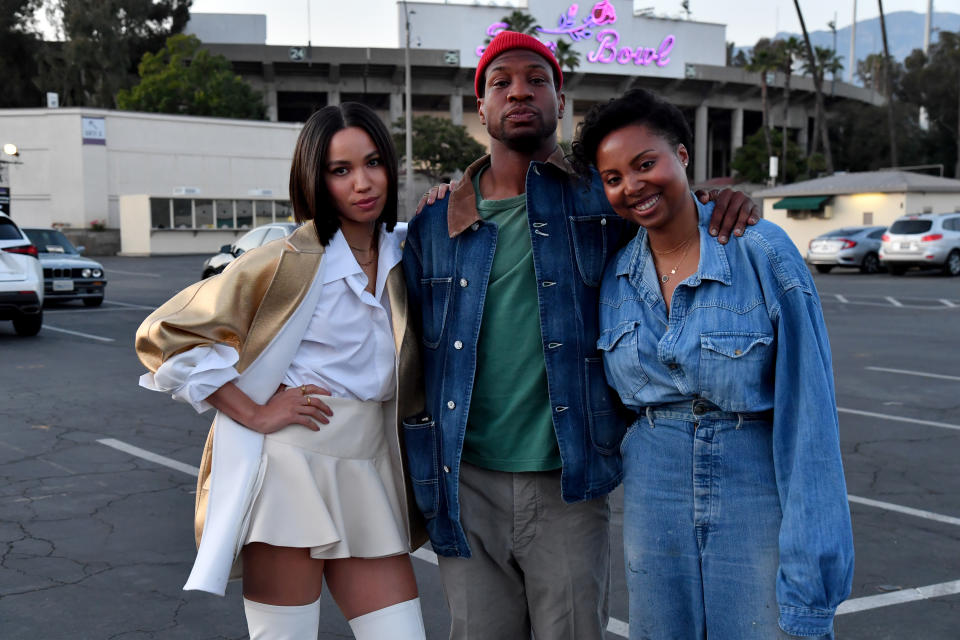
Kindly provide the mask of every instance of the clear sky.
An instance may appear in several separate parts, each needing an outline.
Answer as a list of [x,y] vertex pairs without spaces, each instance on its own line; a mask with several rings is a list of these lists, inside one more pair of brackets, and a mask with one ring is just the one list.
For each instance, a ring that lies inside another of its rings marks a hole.
[[[267,43],[277,45],[306,44],[308,38],[307,19],[308,2],[310,11],[310,39],[315,46],[346,46],[397,47],[398,43],[397,11],[395,0],[194,0],[192,11],[200,13],[261,13],[267,15]],[[727,24],[726,39],[740,46],[752,45],[761,37],[770,37],[779,31],[801,32],[793,0],[690,0],[691,20]],[[837,27],[842,28],[851,24],[853,13],[853,0],[800,0],[808,31],[827,30],[827,23],[836,17]],[[681,12],[681,0],[636,0],[636,6],[653,7],[656,14],[679,16]],[[927,0],[884,0],[885,13],[908,10],[924,13],[927,8]],[[879,13],[875,0],[857,0],[857,20],[876,17]],[[934,0],[934,10],[960,13],[960,0]],[[581,0],[580,4],[587,4],[591,0]],[[558,0],[559,5],[567,0]]]

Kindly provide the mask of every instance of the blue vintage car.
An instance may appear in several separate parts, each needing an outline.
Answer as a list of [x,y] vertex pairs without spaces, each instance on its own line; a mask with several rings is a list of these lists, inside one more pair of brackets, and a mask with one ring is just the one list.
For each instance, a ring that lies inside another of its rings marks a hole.
[[63,233],[54,229],[44,228],[22,228],[38,250],[40,262],[43,268],[45,302],[60,301],[81,300],[85,306],[92,307],[98,306],[103,302],[106,283],[103,266],[99,262],[81,255],[84,247],[75,248]]

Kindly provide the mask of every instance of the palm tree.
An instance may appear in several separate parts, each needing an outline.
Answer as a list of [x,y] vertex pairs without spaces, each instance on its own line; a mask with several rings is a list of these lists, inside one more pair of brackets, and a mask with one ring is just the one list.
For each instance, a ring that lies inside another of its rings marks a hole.
[[878,0],[879,12],[883,40],[884,52],[884,71],[888,117],[891,166],[896,167],[898,163],[894,119],[894,113],[892,101],[892,84],[890,58],[887,36],[885,17],[882,0]]
[[[508,15],[501,18],[501,22],[506,23],[506,29],[509,30],[536,36],[540,26],[531,15],[520,10],[515,10]],[[488,37],[484,43],[488,45],[492,38]]]
[[796,9],[803,33],[807,58],[809,66],[814,71],[813,76],[816,94],[816,118],[818,122],[818,127],[824,147],[824,154],[826,173],[833,174],[833,162],[825,114],[822,80],[822,75],[816,72],[818,68],[813,49],[798,0],[793,0]]
[[561,68],[566,69],[572,73],[576,68],[580,66],[580,53],[573,48],[572,45],[564,40],[559,40],[556,44],[556,48],[554,54]]
[[784,107],[783,112],[781,161],[786,168],[788,132],[788,123],[790,100],[791,77],[795,60],[802,54],[802,45],[796,37],[792,36],[784,40],[779,41],[778,51],[781,68],[785,75],[784,92]]
[[773,156],[773,151],[770,130],[770,123],[768,99],[767,73],[777,69],[778,63],[775,49],[771,42],[768,38],[762,38],[754,45],[750,60],[746,67],[748,71],[760,73],[761,83],[762,127],[768,156]]

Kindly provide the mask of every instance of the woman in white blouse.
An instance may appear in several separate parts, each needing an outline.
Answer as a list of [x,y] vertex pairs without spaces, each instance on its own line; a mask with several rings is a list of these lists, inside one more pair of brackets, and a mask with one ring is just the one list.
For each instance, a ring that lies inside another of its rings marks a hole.
[[204,454],[197,494],[196,524],[199,552],[185,588],[223,594],[234,560],[242,559],[244,604],[250,636],[255,640],[317,638],[323,578],[358,639],[417,639],[425,637],[414,575],[408,554],[427,539],[402,470],[402,429],[427,425],[415,335],[408,330],[400,246],[406,228],[397,228],[397,161],[389,133],[373,110],[353,102],[318,110],[306,123],[297,141],[291,170],[290,193],[297,221],[305,223],[290,236],[243,254],[221,274],[185,289],[146,319],[137,333],[137,354],[150,371],[139,381],[143,387],[166,392],[202,411],[214,407],[217,413]]

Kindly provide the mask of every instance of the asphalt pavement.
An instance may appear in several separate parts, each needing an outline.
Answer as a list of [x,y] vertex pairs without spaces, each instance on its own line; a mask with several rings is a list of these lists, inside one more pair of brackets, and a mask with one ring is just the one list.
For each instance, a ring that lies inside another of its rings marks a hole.
[[[0,636],[3,640],[241,638],[246,636],[238,583],[231,583],[225,598],[181,590],[193,558],[192,517],[196,469],[210,418],[136,385],[143,368],[133,352],[133,335],[140,322],[156,306],[199,277],[203,256],[103,259],[109,283],[102,308],[86,308],[76,302],[46,309],[44,330],[35,338],[17,338],[10,322],[0,322]],[[853,593],[836,618],[837,638],[872,640],[956,640],[960,626],[960,403],[960,280],[917,273],[869,276],[838,270],[815,278],[822,299],[833,351],[842,445],[858,557]],[[446,638],[449,620],[432,553],[423,549],[414,560],[429,639]],[[621,550],[622,501],[619,491],[613,494],[615,552],[609,640],[625,637],[627,613]],[[353,637],[330,597],[323,597],[321,639]]]

